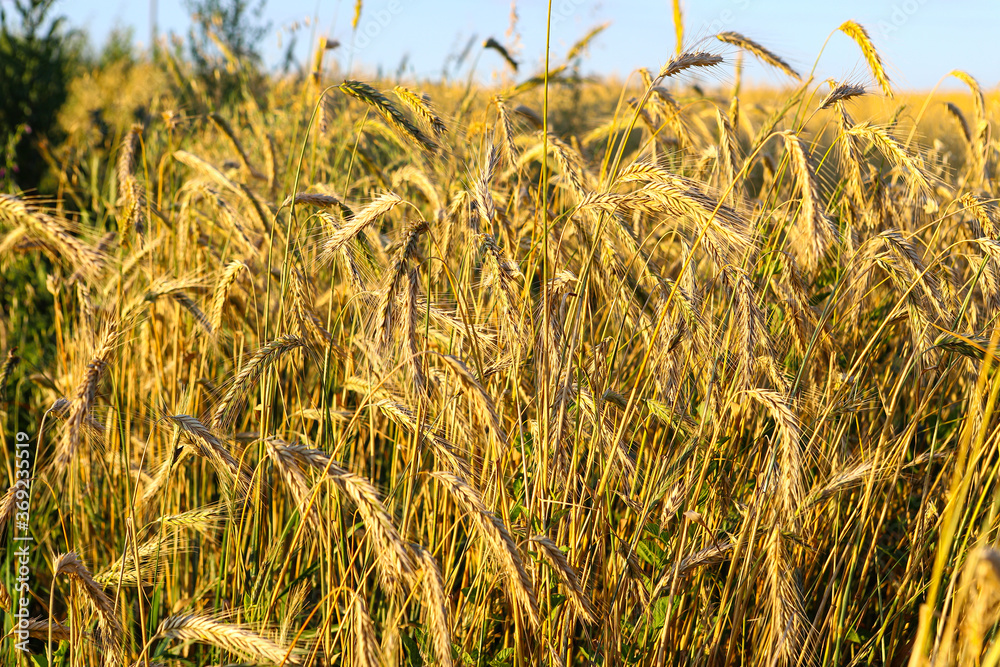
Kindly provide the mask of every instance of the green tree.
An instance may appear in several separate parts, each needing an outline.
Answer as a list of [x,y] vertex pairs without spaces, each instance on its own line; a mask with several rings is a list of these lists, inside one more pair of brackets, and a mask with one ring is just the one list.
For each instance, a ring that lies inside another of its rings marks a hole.
[[66,29],[64,17],[51,17],[51,10],[57,0],[13,0],[13,16],[8,15],[9,7],[0,7],[0,97],[0,130],[5,148],[4,180],[9,184],[13,181],[23,189],[39,189],[46,166],[38,150],[39,141],[46,139],[57,143],[57,115],[66,98],[72,69],[79,60],[84,40],[80,33]]
[[266,0],[259,0],[255,3],[250,0],[185,0],[185,6],[192,15],[194,24],[189,34],[189,46],[193,63],[207,90],[212,91],[216,104],[228,104],[238,99],[244,85],[257,79],[262,63],[260,44],[270,29],[270,23],[261,23]]
[[111,32],[102,48],[97,60],[98,67],[102,69],[118,63],[123,63],[128,66],[134,65],[137,60],[135,48],[133,43],[134,31],[132,27],[115,26]]

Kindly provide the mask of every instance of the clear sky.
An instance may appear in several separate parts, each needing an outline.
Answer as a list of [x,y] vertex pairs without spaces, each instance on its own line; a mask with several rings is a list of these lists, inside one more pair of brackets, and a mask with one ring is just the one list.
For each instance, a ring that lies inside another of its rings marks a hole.
[[[684,0],[686,43],[726,30],[741,32],[785,58],[804,74],[810,70],[828,35],[846,19],[853,19],[865,26],[885,59],[890,77],[899,89],[928,89],[952,69],[965,69],[986,89],[996,89],[1000,78],[1000,1],[984,0]],[[294,31],[298,36],[297,60],[305,63],[315,38],[324,34],[344,45],[333,53],[342,65],[396,72],[405,58],[407,77],[438,78],[448,57],[461,51],[471,37],[477,39],[464,73],[475,60],[476,73],[485,79],[505,68],[498,53],[481,50],[481,42],[490,36],[507,45],[511,4],[509,0],[365,0],[353,49],[351,25],[354,0],[266,0],[263,19],[273,26],[262,47],[268,65],[277,65]],[[609,28],[593,42],[583,71],[625,76],[639,67],[658,68],[670,57],[675,45],[671,0],[553,0],[552,50],[556,62],[576,40],[597,24],[610,22]],[[186,35],[190,22],[183,0],[59,0],[55,11],[66,14],[72,26],[85,28],[95,43],[101,45],[114,25],[133,27],[137,43],[149,44],[151,7],[156,3],[159,31]],[[517,1],[519,53],[525,75],[539,68],[544,54],[546,3],[542,0]],[[832,37],[817,66],[817,77],[865,81],[868,75],[857,47],[840,32]],[[754,82],[782,84],[782,75],[748,63],[744,77]],[[724,46],[713,39],[704,46],[725,52]],[[962,87],[952,79],[948,87]],[[729,68],[721,76],[731,76]]]

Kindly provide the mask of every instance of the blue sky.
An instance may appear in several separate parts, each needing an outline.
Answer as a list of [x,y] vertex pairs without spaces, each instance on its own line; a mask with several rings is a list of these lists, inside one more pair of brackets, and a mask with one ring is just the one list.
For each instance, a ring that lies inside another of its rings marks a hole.
[[[985,89],[995,89],[1000,81],[1000,3],[995,0],[841,0],[837,2],[806,0],[684,0],[686,42],[734,29],[766,46],[804,73],[810,70],[830,32],[848,18],[865,25],[886,61],[890,77],[899,89],[929,89],[952,69],[964,69],[977,78]],[[506,45],[511,5],[509,0],[438,0],[429,3],[410,0],[365,0],[353,50],[351,24],[354,0],[267,0],[264,16],[273,26],[262,47],[267,63],[277,65],[293,31],[297,33],[299,62],[306,61],[314,38],[324,34],[344,44],[334,54],[344,68],[349,64],[395,72],[406,57],[406,75],[437,79],[448,56],[459,51],[475,35],[476,74],[486,80],[505,68],[498,54],[478,47],[490,35]],[[610,21],[610,27],[594,41],[584,71],[625,76],[638,67],[658,68],[669,58],[675,44],[670,0],[553,0],[552,50],[557,62],[571,44],[595,25]],[[189,19],[182,0],[61,0],[56,7],[74,26],[85,28],[99,45],[115,25],[134,27],[136,42],[149,43],[151,1],[156,1],[160,33],[186,34]],[[539,68],[544,54],[546,2],[539,0],[517,1],[520,60],[526,73]],[[817,66],[817,78],[864,80],[868,74],[856,46],[840,32],[832,37]],[[781,85],[783,76],[748,62],[744,76],[751,81]],[[723,46],[713,39],[704,45],[717,49]],[[725,68],[719,77],[731,77],[731,68]],[[947,87],[962,87],[952,79]]]

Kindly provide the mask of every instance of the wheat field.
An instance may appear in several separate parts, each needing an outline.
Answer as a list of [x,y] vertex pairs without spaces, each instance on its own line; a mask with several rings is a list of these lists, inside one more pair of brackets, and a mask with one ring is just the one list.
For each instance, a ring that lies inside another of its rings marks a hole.
[[[69,137],[47,155],[58,181],[56,195],[0,194],[0,269],[21,281],[1,323],[0,415],[7,475],[0,517],[10,536],[19,511],[31,519],[30,618],[18,626],[18,544],[7,539],[3,583],[5,664],[92,665],[998,665],[1000,582],[996,320],[1000,313],[997,100],[964,71],[950,72],[968,92],[920,95],[897,92],[865,28],[850,20],[840,27],[868,67],[855,81],[818,81],[745,35],[722,33],[622,82],[584,80],[577,69],[590,34],[545,70],[494,87],[335,77],[320,44],[311,75],[254,80],[232,54],[224,64],[240,83],[239,103],[219,107],[178,58],[140,75],[156,83],[144,124],[118,118],[101,138],[80,111],[63,113]],[[782,91],[742,88],[737,69],[743,57],[761,60],[785,77]],[[15,434],[30,435],[31,504],[19,506]],[[77,83],[76,99],[114,96],[129,88],[90,78]],[[21,628],[34,658],[15,647]]]

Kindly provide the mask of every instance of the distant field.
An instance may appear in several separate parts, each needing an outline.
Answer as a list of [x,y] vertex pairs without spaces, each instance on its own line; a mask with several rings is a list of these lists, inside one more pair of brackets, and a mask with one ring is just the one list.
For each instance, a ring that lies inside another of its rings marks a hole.
[[[508,87],[347,79],[325,67],[320,47],[313,75],[278,79],[257,73],[235,56],[219,63],[217,86],[168,51],[154,62],[112,64],[76,77],[60,117],[64,142],[43,146],[52,192],[0,194],[1,348],[0,419],[9,489],[0,501],[0,520],[9,528],[0,599],[13,614],[27,602],[21,637],[37,656],[24,657],[10,637],[1,648],[7,664],[598,665],[997,664],[1000,584],[996,322],[1000,311],[1000,211],[997,204],[997,99],[965,72],[952,72],[970,92],[921,95],[896,92],[866,31],[851,21],[839,28],[856,42],[869,68],[859,81],[816,81],[742,35],[726,33],[622,83],[580,77],[586,39],[546,72],[507,74]],[[781,90],[742,89],[735,66],[743,58],[758,58],[788,77]]]

